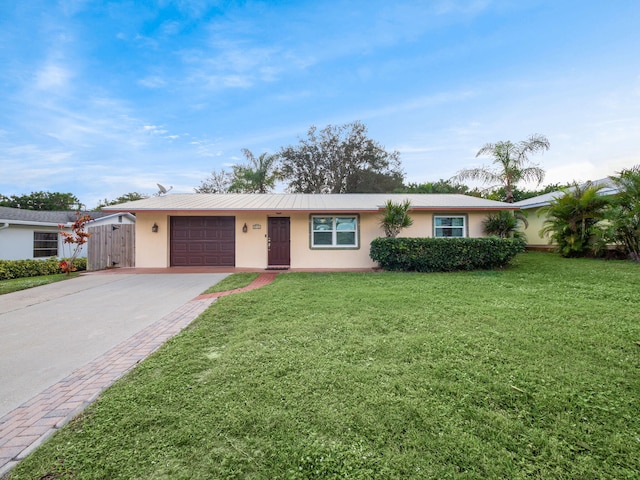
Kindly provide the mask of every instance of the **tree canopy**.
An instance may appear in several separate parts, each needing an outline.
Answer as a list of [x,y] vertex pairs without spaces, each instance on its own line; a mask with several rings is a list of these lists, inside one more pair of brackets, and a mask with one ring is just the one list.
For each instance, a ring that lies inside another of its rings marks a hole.
[[114,205],[122,203],[144,199],[149,197],[148,195],[137,192],[129,192],[131,193],[126,193],[112,200],[108,200],[107,197],[96,206],[95,210],[99,211],[103,208],[107,206]]
[[444,193],[449,194],[464,194],[469,192],[469,186],[465,185],[456,182],[451,179],[441,179],[435,182],[426,182],[421,184],[415,183],[410,183],[399,192],[398,193],[438,194]]
[[71,193],[66,193],[39,191],[28,194],[5,196],[0,194],[0,206],[24,209],[29,210],[54,211],[80,210],[82,206],[79,199]]
[[358,121],[340,126],[329,125],[321,130],[311,125],[306,138],[300,139],[298,145],[283,147],[280,153],[282,178],[288,182],[288,190],[297,193],[373,193],[390,192],[402,187],[404,175],[401,169],[398,151],[388,152],[378,143],[368,137],[366,126]]
[[211,175],[201,182],[200,186],[193,189],[197,193],[206,193],[211,194],[228,193],[232,180],[232,175],[227,171],[221,169],[212,171]]
[[491,190],[503,187],[505,191],[505,202],[514,203],[514,189],[520,181],[536,181],[538,185],[543,181],[546,171],[534,164],[529,164],[529,155],[542,151],[548,150],[551,145],[545,136],[538,134],[533,134],[526,140],[515,143],[508,141],[500,141],[496,143],[487,143],[477,152],[476,157],[486,155],[492,156],[494,167],[483,166],[478,168],[464,169],[458,172],[453,178],[458,181],[467,180],[478,180],[488,185]]

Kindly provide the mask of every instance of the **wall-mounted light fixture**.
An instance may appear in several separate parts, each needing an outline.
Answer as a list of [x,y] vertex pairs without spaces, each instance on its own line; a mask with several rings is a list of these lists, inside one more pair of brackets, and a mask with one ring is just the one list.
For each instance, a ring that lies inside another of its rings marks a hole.
[[244,233],[247,233],[248,229],[248,227],[246,223],[245,222],[242,228],[242,232]]
[[151,229],[151,230],[153,233],[157,233],[159,229],[158,225],[156,224],[158,223],[154,223]]

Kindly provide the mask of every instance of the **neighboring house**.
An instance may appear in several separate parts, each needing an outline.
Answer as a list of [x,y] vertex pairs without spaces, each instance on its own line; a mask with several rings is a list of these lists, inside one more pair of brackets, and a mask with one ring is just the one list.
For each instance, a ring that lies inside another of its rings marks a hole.
[[[539,214],[540,208],[547,206],[555,199],[564,196],[567,191],[572,191],[572,186],[567,189],[548,193],[513,203],[513,205],[519,208],[526,217],[528,224],[527,228],[521,230],[524,234],[526,239],[528,248],[534,250],[548,250],[554,247],[549,243],[549,239],[540,235],[540,231],[543,227],[547,217]],[[606,178],[590,182],[596,186],[603,186],[599,193],[602,195],[610,195],[618,192],[610,178]]]
[[[72,223],[78,218],[75,211],[37,211],[5,207],[0,207],[0,260],[13,260],[58,257],[70,255],[69,246],[64,247],[59,225],[65,225],[64,230],[70,232]],[[135,223],[135,217],[130,213],[96,212],[81,212],[81,214],[88,214],[95,219],[86,225],[88,226],[110,224],[130,224]],[[81,257],[86,257],[86,243],[80,253]]]
[[136,214],[135,266],[139,268],[182,266],[219,266],[244,268],[347,269],[371,268],[376,265],[369,257],[370,241],[385,234],[380,225],[381,213],[388,199],[398,204],[406,199],[411,202],[410,214],[415,222],[399,235],[408,237],[483,237],[482,222],[489,212],[518,209],[511,204],[456,194],[171,194],[105,207],[103,211],[128,211]]

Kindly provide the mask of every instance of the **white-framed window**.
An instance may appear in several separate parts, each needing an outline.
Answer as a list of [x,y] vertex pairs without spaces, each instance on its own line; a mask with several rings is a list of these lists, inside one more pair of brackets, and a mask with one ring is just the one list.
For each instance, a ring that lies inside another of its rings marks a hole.
[[358,215],[312,215],[310,223],[311,233],[311,248],[358,248]]
[[58,255],[58,240],[59,234],[56,232],[34,232],[33,255],[34,258],[50,257]]
[[434,236],[440,238],[449,238],[454,237],[461,238],[467,236],[466,219],[466,215],[434,215]]

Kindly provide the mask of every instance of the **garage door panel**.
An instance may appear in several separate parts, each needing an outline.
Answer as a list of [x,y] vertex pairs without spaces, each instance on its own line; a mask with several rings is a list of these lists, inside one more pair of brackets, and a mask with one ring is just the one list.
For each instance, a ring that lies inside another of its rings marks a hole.
[[235,217],[201,217],[171,217],[171,266],[235,266]]

